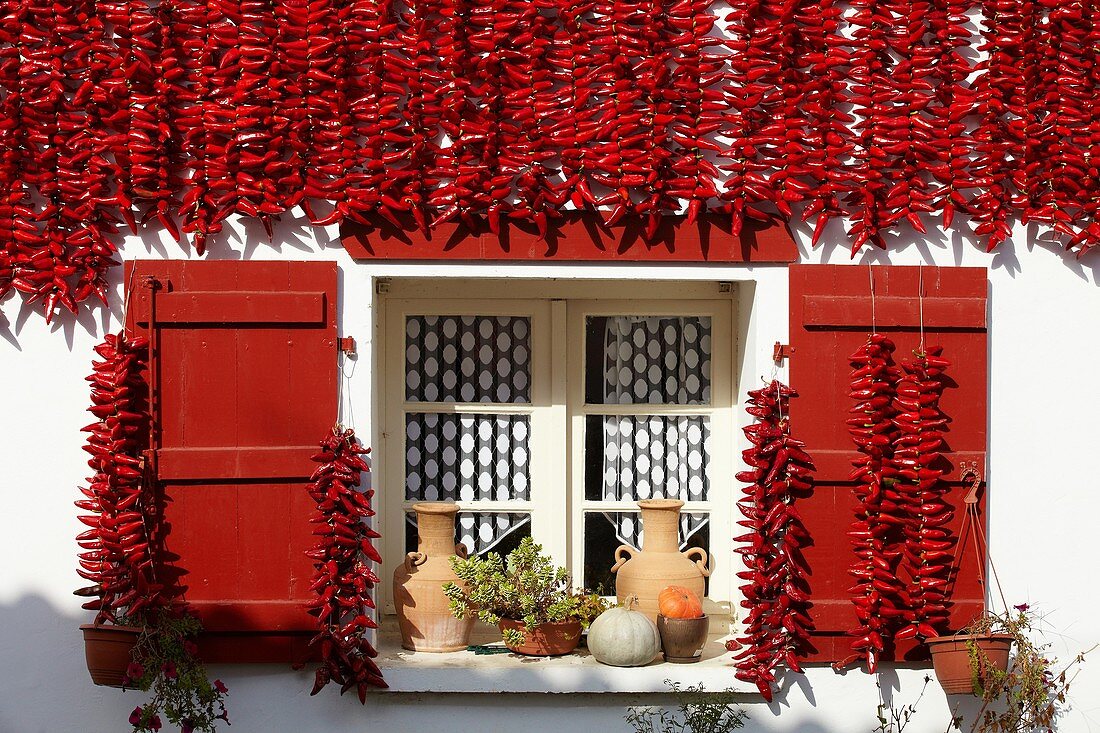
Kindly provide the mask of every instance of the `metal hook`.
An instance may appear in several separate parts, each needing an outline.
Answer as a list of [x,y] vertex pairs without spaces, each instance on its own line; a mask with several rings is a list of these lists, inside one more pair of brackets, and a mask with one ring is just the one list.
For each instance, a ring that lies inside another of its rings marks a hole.
[[971,483],[970,490],[964,500],[968,506],[977,504],[979,488],[982,481],[982,475],[977,461],[959,461],[960,475],[960,480],[964,483],[968,481]]

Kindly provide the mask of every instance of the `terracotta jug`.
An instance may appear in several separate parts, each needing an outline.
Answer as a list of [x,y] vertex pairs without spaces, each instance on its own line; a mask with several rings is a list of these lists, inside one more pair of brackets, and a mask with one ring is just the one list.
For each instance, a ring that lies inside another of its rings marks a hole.
[[663,589],[670,585],[679,585],[694,591],[701,599],[704,595],[704,578],[709,577],[710,571],[707,567],[707,554],[702,548],[691,548],[683,552],[678,549],[679,514],[684,501],[669,499],[647,499],[639,501],[644,532],[643,550],[639,551],[628,545],[622,545],[615,550],[615,563],[611,571],[617,574],[616,591],[620,603],[630,596],[636,596],[638,601],[634,608],[656,621],[658,613],[658,596]]
[[447,582],[459,582],[450,565],[450,558],[456,555],[463,558],[468,557],[464,544],[454,542],[457,505],[441,502],[422,502],[412,506],[417,515],[418,550],[407,554],[404,563],[395,570],[393,578],[393,595],[404,649],[422,652],[450,652],[464,650],[468,645],[474,617],[458,620],[451,614],[448,600],[442,589]]

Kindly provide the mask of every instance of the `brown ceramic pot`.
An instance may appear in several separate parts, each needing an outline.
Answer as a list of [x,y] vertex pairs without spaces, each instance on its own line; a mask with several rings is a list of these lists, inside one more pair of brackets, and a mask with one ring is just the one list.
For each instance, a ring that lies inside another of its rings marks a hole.
[[502,632],[506,630],[516,630],[524,633],[524,643],[517,646],[506,644],[510,650],[519,654],[534,656],[558,656],[568,654],[575,650],[580,640],[583,628],[579,621],[543,623],[530,630],[523,622],[502,618],[498,625]]
[[86,663],[93,682],[98,685],[122,688],[126,677],[126,671],[132,659],[131,655],[141,631],[140,627],[106,625],[102,626],[89,624],[79,626],[84,635]]
[[638,599],[634,608],[655,621],[658,614],[658,596],[663,589],[670,585],[679,585],[694,591],[701,599],[704,595],[706,578],[711,574],[707,566],[707,553],[700,548],[691,548],[683,552],[678,549],[679,514],[684,502],[670,499],[648,499],[639,501],[644,531],[643,549],[639,551],[627,545],[620,546],[615,553],[615,563],[611,569],[616,575],[616,594],[621,605],[631,595]]
[[443,591],[444,584],[453,582],[461,584],[451,567],[450,558],[456,556],[464,558],[468,555],[465,546],[454,542],[456,505],[443,502],[425,502],[412,505],[417,515],[418,550],[407,555],[403,564],[395,570],[393,578],[393,596],[404,649],[422,652],[450,652],[464,650],[468,645],[475,618],[457,619],[451,613],[448,600]]
[[969,648],[971,644],[976,645],[979,652],[979,668],[977,672],[978,681],[986,677],[988,669],[998,669],[1003,672],[1007,670],[1010,650],[1013,638],[1010,634],[975,635],[960,634],[952,636],[934,637],[924,640],[931,654],[934,668],[938,680],[945,694],[974,694],[975,672],[971,667]]
[[702,650],[709,634],[709,619],[705,614],[698,618],[670,618],[658,613],[657,624],[665,660],[674,663],[692,663],[700,661]]

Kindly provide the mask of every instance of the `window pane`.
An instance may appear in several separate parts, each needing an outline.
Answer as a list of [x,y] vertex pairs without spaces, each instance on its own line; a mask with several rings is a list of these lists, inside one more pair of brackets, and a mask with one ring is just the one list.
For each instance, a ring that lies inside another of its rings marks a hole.
[[653,498],[675,498],[687,501],[706,501],[709,495],[710,445],[709,417],[703,416],[617,416],[591,415],[586,418],[585,453],[585,496],[589,501],[614,501]]
[[[455,542],[464,544],[472,554],[480,555],[493,551],[505,556],[512,550],[516,548],[524,537],[530,536],[530,514],[507,513],[459,512],[456,519]],[[405,534],[406,552],[416,551],[417,545],[416,514],[409,511],[406,515]]]
[[406,321],[405,372],[406,400],[413,402],[449,402],[530,403],[530,318],[518,316],[430,316],[407,316]]
[[711,319],[707,316],[591,316],[586,319],[585,350],[585,393],[587,404],[709,404],[711,388]]
[[407,500],[445,501],[529,500],[529,455],[530,417],[526,415],[500,415],[409,413],[406,417],[406,465],[405,496]]
[[[609,571],[613,564],[615,550],[621,545],[626,544],[636,548],[641,547],[643,536],[639,513],[634,512],[586,512],[584,524],[584,586],[611,595],[615,594],[614,575]],[[709,515],[704,513],[682,513],[680,519],[680,547],[682,551],[692,547],[701,547],[709,553]]]

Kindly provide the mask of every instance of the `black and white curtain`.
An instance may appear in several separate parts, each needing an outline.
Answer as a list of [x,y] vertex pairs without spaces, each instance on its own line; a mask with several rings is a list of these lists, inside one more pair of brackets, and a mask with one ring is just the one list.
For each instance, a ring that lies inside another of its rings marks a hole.
[[[711,326],[710,317],[658,317],[620,316],[605,318],[603,341],[603,404],[660,404],[693,405],[710,404]],[[709,493],[709,422],[705,416],[632,415],[628,416],[603,416],[603,501],[636,500],[650,498],[676,498],[686,501],[706,501]],[[603,515],[614,525],[617,537],[623,542],[640,548],[643,531],[637,513],[609,512]],[[708,520],[708,514],[681,514],[680,542],[683,547]]]
[[[528,500],[530,496],[530,417],[526,415],[452,414],[407,412],[406,416],[405,499],[411,501],[444,501],[459,502]],[[465,316],[427,315],[406,318],[405,382],[407,402],[530,404],[530,318],[521,316]],[[473,555],[488,552],[507,537],[531,524],[529,513],[461,512],[457,519],[457,537]],[[407,514],[407,522],[415,526],[415,514]]]
[[530,403],[530,318],[522,316],[451,316],[428,315],[406,317],[406,402],[483,403]]

